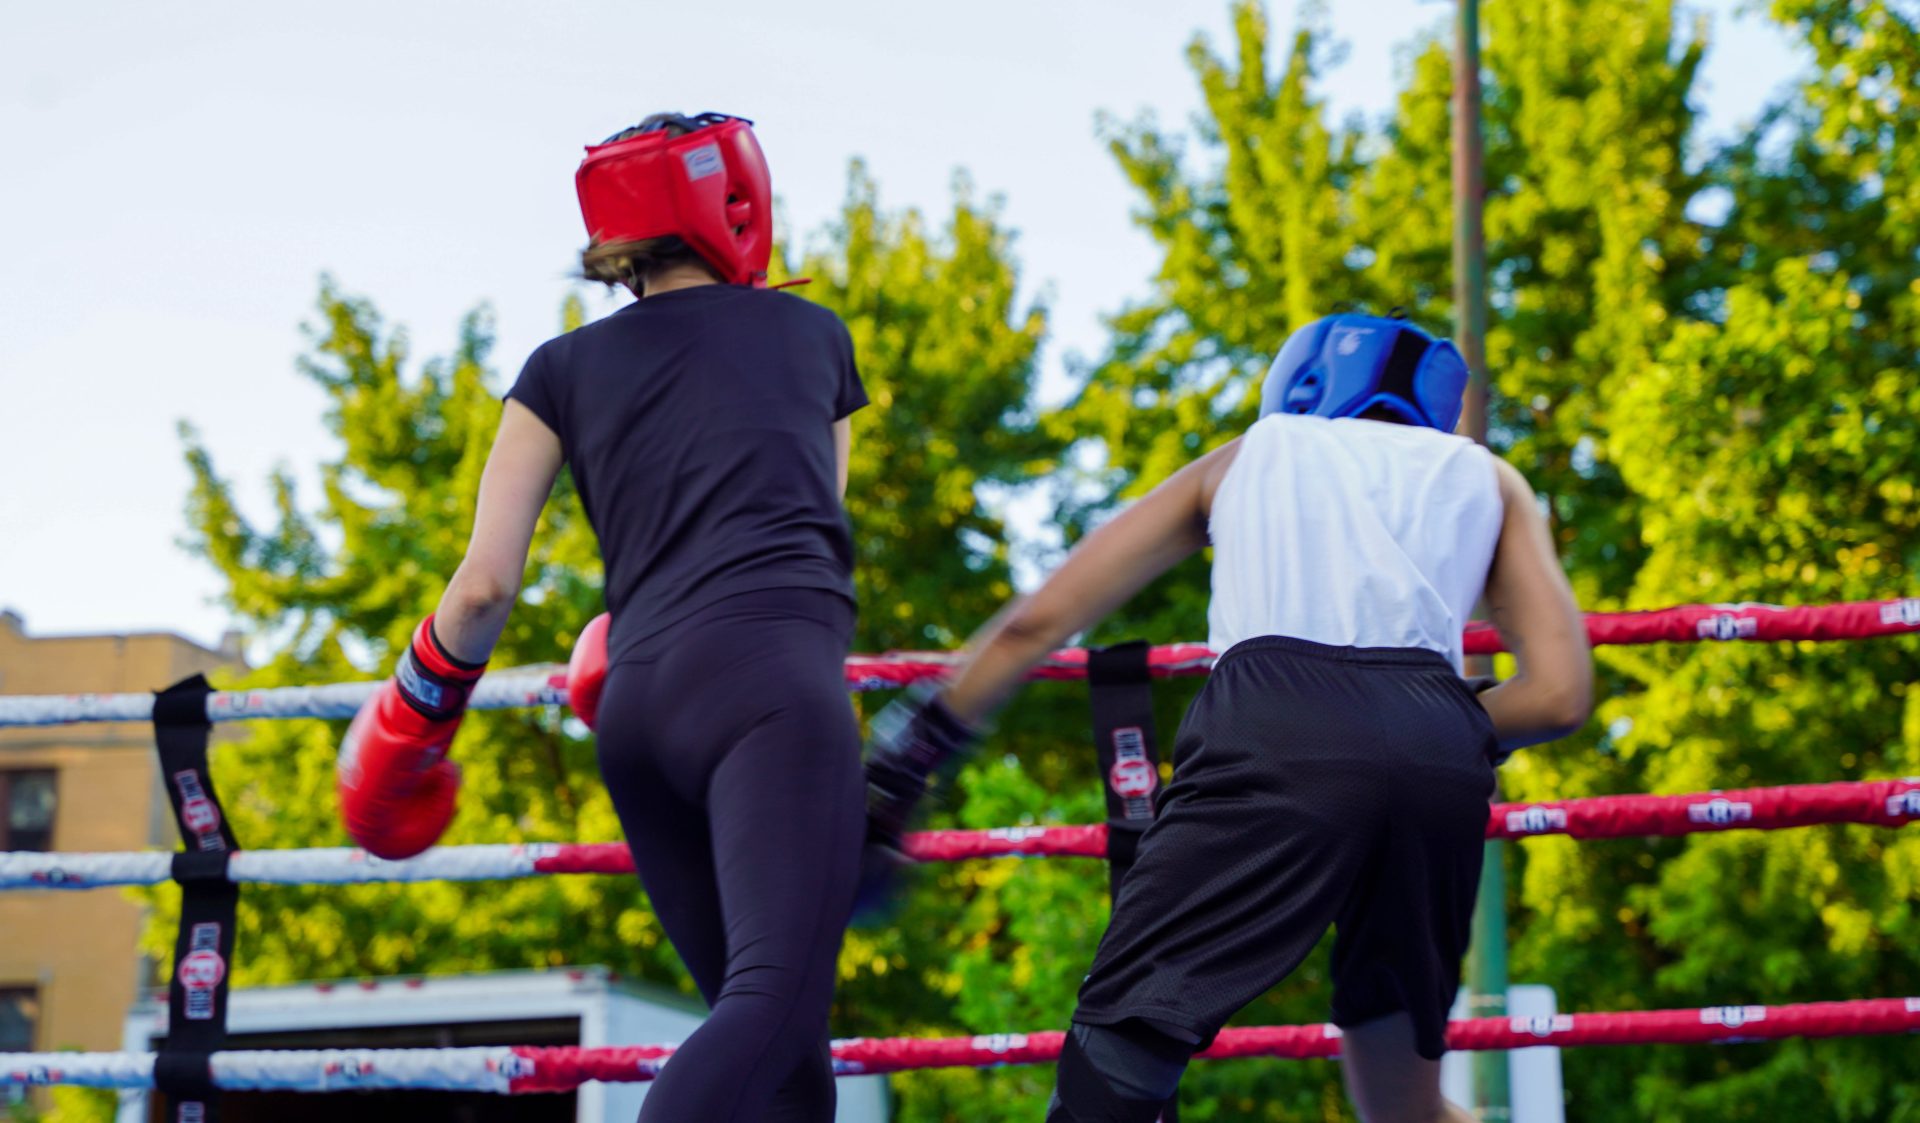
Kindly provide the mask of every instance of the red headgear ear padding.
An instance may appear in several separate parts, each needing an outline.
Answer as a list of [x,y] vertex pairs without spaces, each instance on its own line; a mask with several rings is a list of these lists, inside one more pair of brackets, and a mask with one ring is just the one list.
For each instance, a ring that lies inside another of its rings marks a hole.
[[678,235],[728,283],[764,285],[771,254],[772,226],[770,175],[761,149],[746,119],[708,113],[686,122],[696,128],[679,136],[664,128],[589,148],[576,174],[576,186],[585,224],[593,244]]

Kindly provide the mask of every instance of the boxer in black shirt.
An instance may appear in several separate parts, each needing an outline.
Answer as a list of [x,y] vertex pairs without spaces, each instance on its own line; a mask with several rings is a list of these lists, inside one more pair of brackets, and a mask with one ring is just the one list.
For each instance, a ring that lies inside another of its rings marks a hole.
[[864,823],[858,728],[841,672],[852,634],[851,541],[839,494],[846,462],[834,434],[865,401],[845,328],[831,312],[792,295],[703,280],[664,292],[649,285],[642,300],[537,349],[509,394],[558,436],[601,546],[609,611],[608,670],[597,725],[600,766],[656,915],[712,1008],[710,1019],[680,1049],[648,1094],[642,1120],[830,1120],[836,1095],[825,1042],[835,963],[850,902]]
[[[428,846],[450,820],[458,767],[441,759],[468,689],[496,643],[518,591],[536,522],[562,464],[569,465],[600,543],[611,624],[597,722],[601,768],[656,915],[713,1011],[672,1057],[644,1100],[641,1123],[829,1123],[836,1107],[827,1022],[841,937],[854,895],[865,817],[859,734],[841,672],[854,624],[850,532],[841,506],[850,444],[849,415],[866,404],[846,329],[830,311],[764,287],[771,242],[771,193],[764,159],[744,119],[661,114],[590,149],[576,179],[591,241],[581,260],[587,277],[631,288],[638,302],[539,347],[511,389],[485,471],[469,550],[433,617],[418,630],[411,681],[395,680],[389,704],[361,715],[341,777],[351,830],[398,854]],[[407,700],[428,689],[448,703],[429,715]]]

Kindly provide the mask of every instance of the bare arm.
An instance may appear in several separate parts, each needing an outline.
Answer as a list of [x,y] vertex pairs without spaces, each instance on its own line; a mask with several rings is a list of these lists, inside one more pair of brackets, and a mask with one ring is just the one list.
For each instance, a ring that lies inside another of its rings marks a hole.
[[851,443],[851,417],[843,417],[833,423],[833,435],[835,447],[837,482],[840,497],[844,500],[848,484]]
[[465,556],[442,597],[435,616],[435,633],[441,644],[456,658],[478,664],[491,655],[519,592],[530,544],[540,515],[562,463],[562,448],[556,435],[526,406],[509,398],[481,479],[473,532]]
[[1497,466],[1504,509],[1504,522],[1484,595],[1494,626],[1519,665],[1516,675],[1478,696],[1492,718],[1502,747],[1507,750],[1567,735],[1584,723],[1592,709],[1592,666],[1584,622],[1553,547],[1549,527],[1532,490],[1520,472],[1502,461]]
[[1237,439],[1183,469],[1087,537],[1049,579],[1029,597],[1012,602],[969,640],[966,658],[944,695],[948,705],[962,721],[977,722],[1006,699],[1029,670],[1070,637],[1097,622],[1162,573],[1207,544],[1207,515],[1214,487],[1237,451]]

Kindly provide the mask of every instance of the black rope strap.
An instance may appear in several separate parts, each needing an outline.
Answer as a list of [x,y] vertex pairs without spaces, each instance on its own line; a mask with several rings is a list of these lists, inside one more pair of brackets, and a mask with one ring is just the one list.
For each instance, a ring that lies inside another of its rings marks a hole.
[[1115,893],[1135,857],[1138,839],[1154,818],[1159,781],[1159,765],[1148,663],[1149,646],[1137,641],[1089,650],[1088,679],[1097,754],[1106,797],[1108,817],[1108,857],[1112,888]]
[[[1108,813],[1108,859],[1111,893],[1117,898],[1122,882],[1135,859],[1140,838],[1156,814],[1159,785],[1159,759],[1149,666],[1149,646],[1141,640],[1089,650],[1088,677],[1095,739]],[[1177,1103],[1169,1101],[1159,1117],[1160,1123],[1178,1123]]]
[[218,1118],[219,1094],[212,1081],[210,1056],[225,1044],[230,969],[239,888],[228,877],[228,864],[237,845],[207,768],[211,727],[205,707],[213,688],[198,674],[157,694],[154,709],[155,739],[163,778],[182,841],[182,850],[173,856],[172,877],[182,888],[180,924],[169,988],[169,1029],[156,1057],[155,1085],[165,1098],[170,1123],[213,1123]]

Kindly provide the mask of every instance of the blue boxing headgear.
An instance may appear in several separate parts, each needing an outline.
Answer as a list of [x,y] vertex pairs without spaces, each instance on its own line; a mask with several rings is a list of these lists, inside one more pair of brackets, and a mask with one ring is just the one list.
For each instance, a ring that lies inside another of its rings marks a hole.
[[1260,414],[1309,414],[1329,418],[1354,417],[1380,406],[1407,422],[1451,432],[1459,420],[1469,375],[1462,357],[1451,342],[1437,338],[1405,320],[1349,313],[1324,317],[1293,332],[1272,364],[1262,386]]

